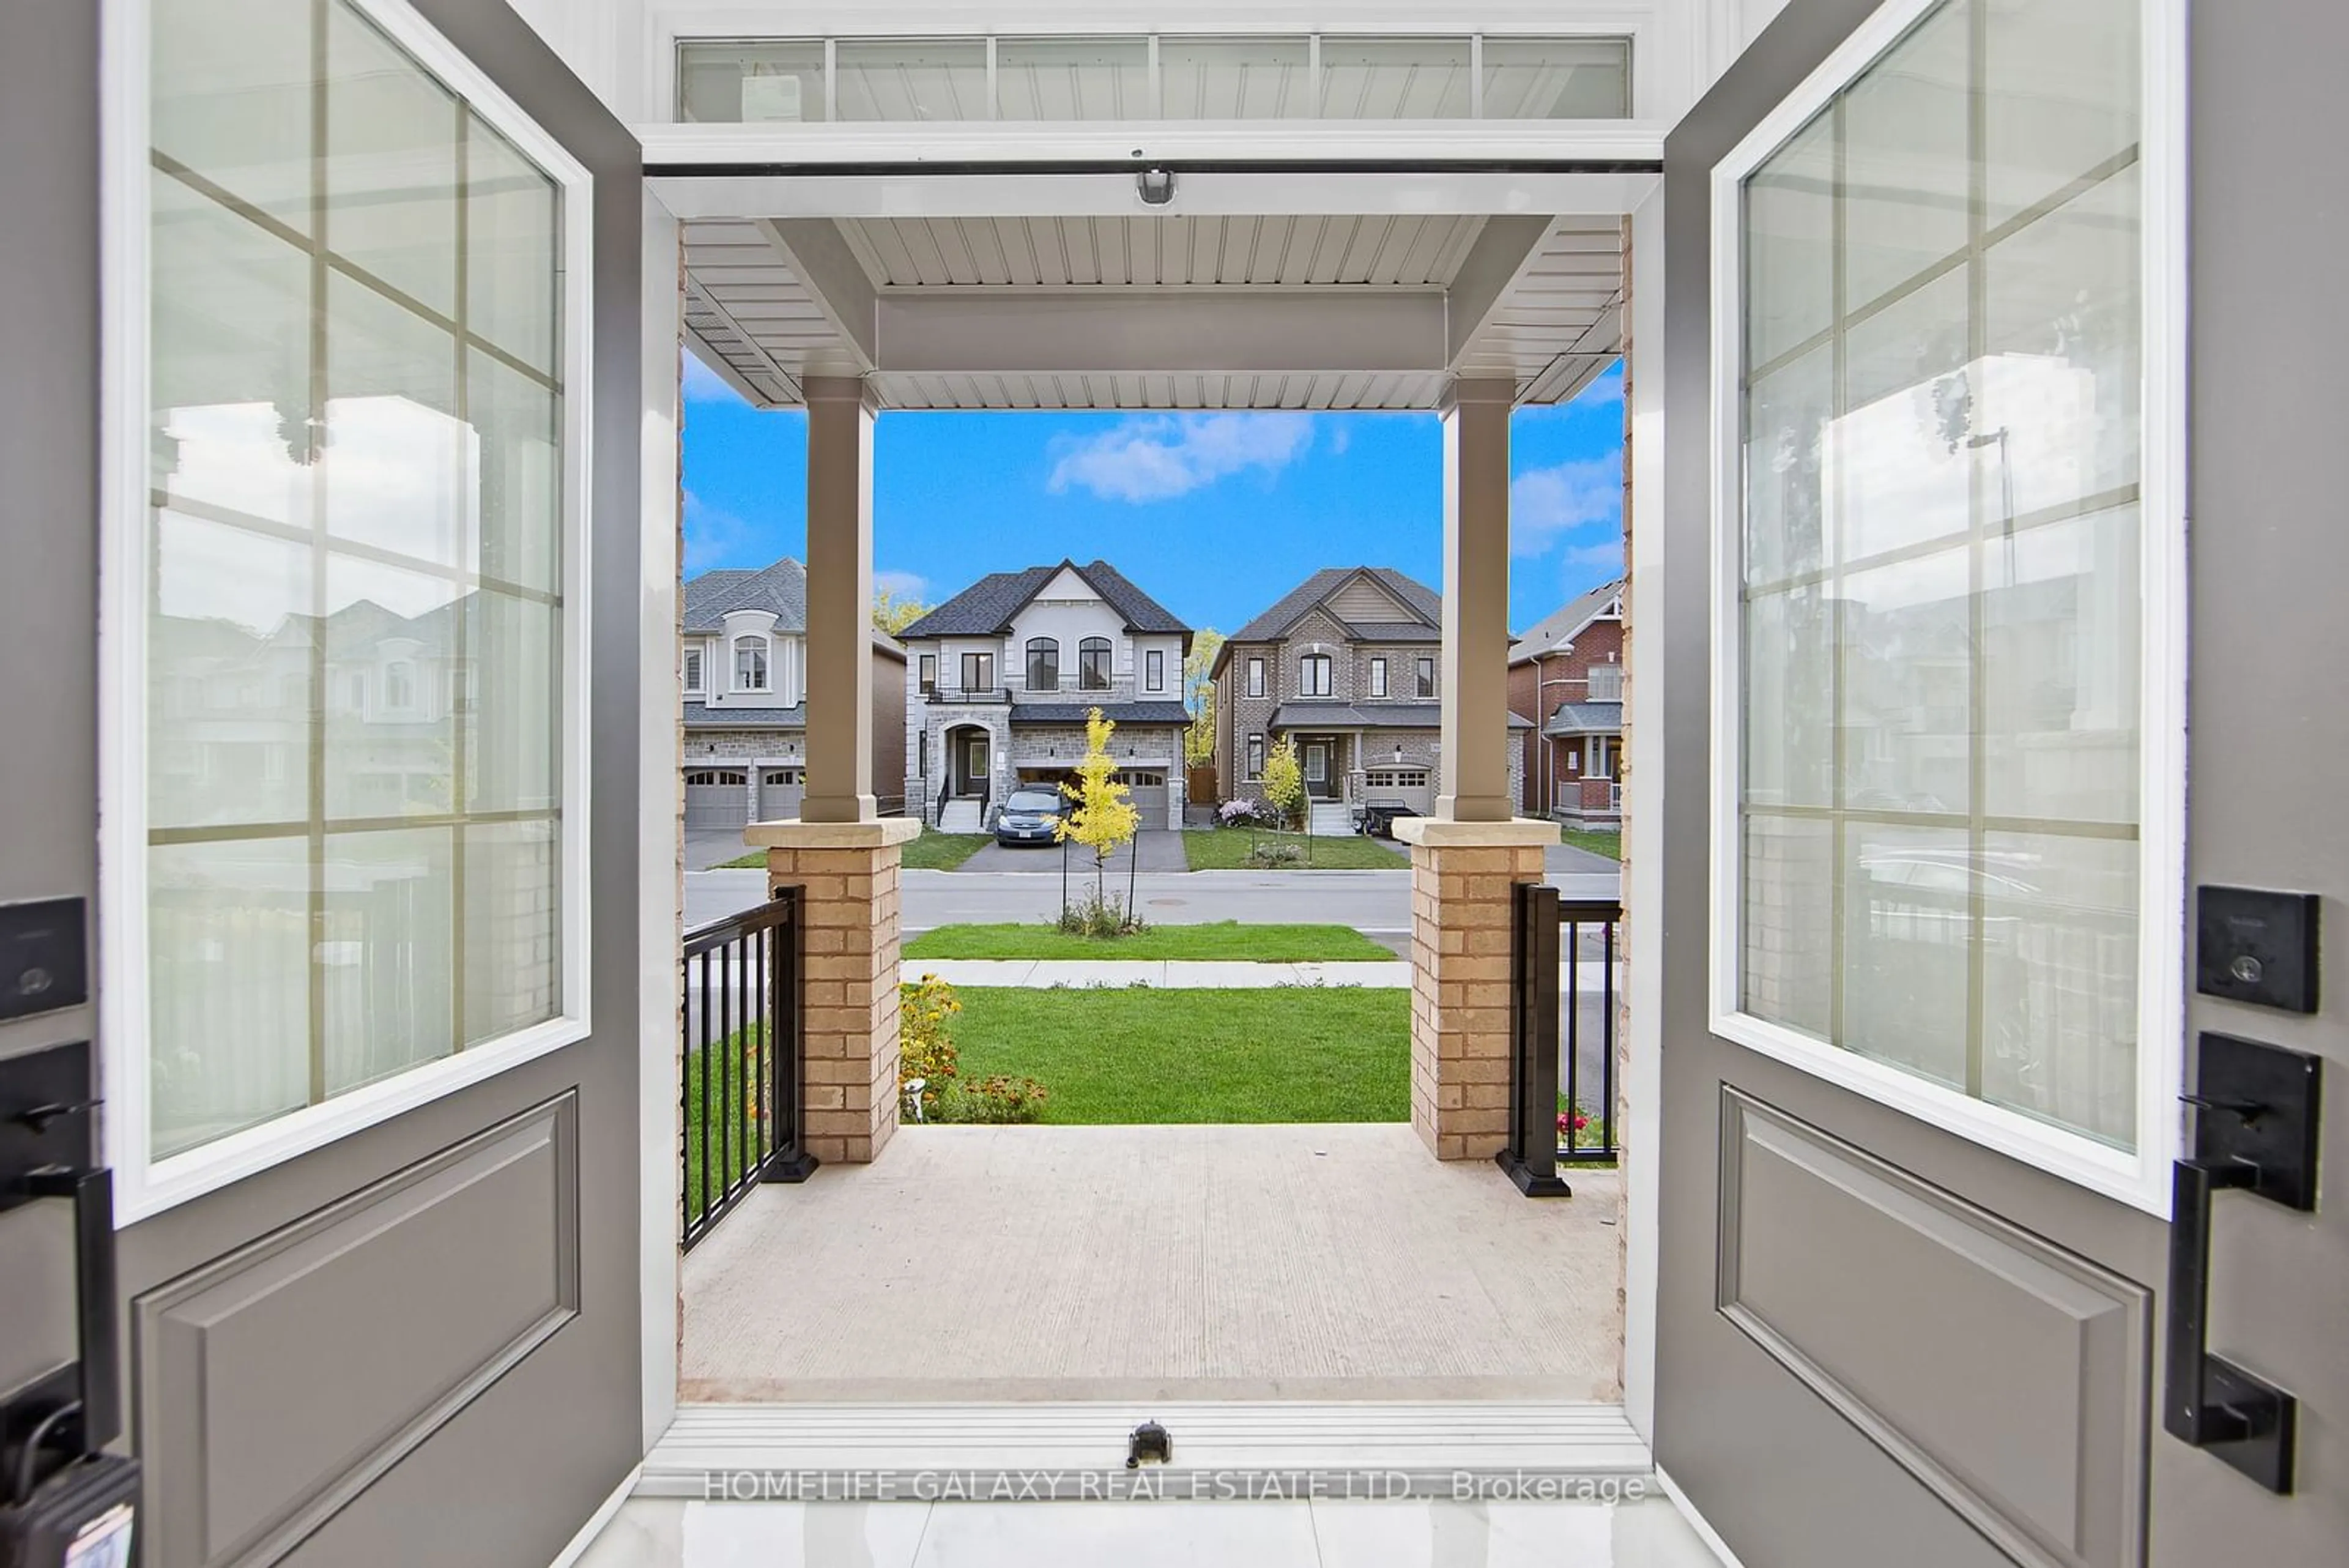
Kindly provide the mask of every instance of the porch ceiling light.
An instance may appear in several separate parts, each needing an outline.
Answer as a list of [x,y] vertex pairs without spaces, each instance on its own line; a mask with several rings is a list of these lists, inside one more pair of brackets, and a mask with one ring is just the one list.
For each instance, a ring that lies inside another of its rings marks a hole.
[[1156,207],[1170,204],[1174,195],[1174,176],[1171,170],[1160,165],[1140,170],[1137,174],[1137,192],[1143,205]]

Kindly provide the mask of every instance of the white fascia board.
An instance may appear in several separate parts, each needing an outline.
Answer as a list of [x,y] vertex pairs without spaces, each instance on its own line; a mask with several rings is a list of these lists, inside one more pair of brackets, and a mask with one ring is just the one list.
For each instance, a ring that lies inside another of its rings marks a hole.
[[1174,292],[1102,296],[1099,290],[947,299],[887,292],[878,299],[880,370],[913,374],[1089,373],[1215,373],[1218,374],[1441,372],[1445,365],[1445,297],[1434,290],[1414,293]]

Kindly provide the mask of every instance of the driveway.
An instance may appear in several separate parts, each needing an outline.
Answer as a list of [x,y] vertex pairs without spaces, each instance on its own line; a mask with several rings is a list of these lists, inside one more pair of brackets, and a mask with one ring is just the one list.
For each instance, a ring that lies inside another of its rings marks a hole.
[[[1139,869],[1143,874],[1186,872],[1188,865],[1177,832],[1163,828],[1140,830],[1133,842],[1113,853],[1107,862],[1111,874],[1123,877],[1130,871],[1134,855],[1139,853]],[[1010,847],[991,841],[967,860],[956,874],[1002,873],[1061,874],[1063,851],[1059,846]],[[1072,882],[1081,875],[1090,877],[1095,867],[1091,851],[1074,844],[1067,848],[1068,870]]]
[[687,829],[684,837],[684,869],[688,872],[698,872],[719,866],[750,853],[741,827]]

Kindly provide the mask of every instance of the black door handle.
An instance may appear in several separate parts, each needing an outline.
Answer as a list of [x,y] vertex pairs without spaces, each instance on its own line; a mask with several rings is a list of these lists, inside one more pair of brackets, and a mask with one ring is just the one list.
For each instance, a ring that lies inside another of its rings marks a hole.
[[120,1434],[120,1394],[116,1348],[116,1278],[111,1173],[108,1168],[48,1168],[29,1173],[24,1181],[28,1197],[69,1199],[74,1210],[80,1453],[94,1454]]
[[2175,1162],[2169,1248],[2164,1426],[2174,1438],[2210,1452],[2278,1494],[2292,1491],[2297,1407],[2292,1395],[2208,1349],[2210,1234],[2213,1197],[2221,1189],[2243,1190],[2298,1210],[2313,1209],[2320,1064],[2315,1057],[2260,1044],[2209,1033],[2200,1037],[2199,1091],[2181,1097],[2197,1107],[2193,1155]]

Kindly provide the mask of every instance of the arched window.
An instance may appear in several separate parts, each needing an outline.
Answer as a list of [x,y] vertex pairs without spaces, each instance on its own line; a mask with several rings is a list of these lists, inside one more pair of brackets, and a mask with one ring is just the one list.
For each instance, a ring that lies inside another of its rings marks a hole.
[[1107,638],[1090,637],[1081,639],[1079,657],[1080,690],[1105,691],[1111,688],[1112,646]]
[[735,690],[745,691],[763,691],[769,690],[769,658],[768,640],[763,635],[749,634],[735,639]]
[[1060,648],[1056,639],[1034,638],[1028,641],[1026,647],[1026,686],[1030,691],[1058,691],[1060,684]]

